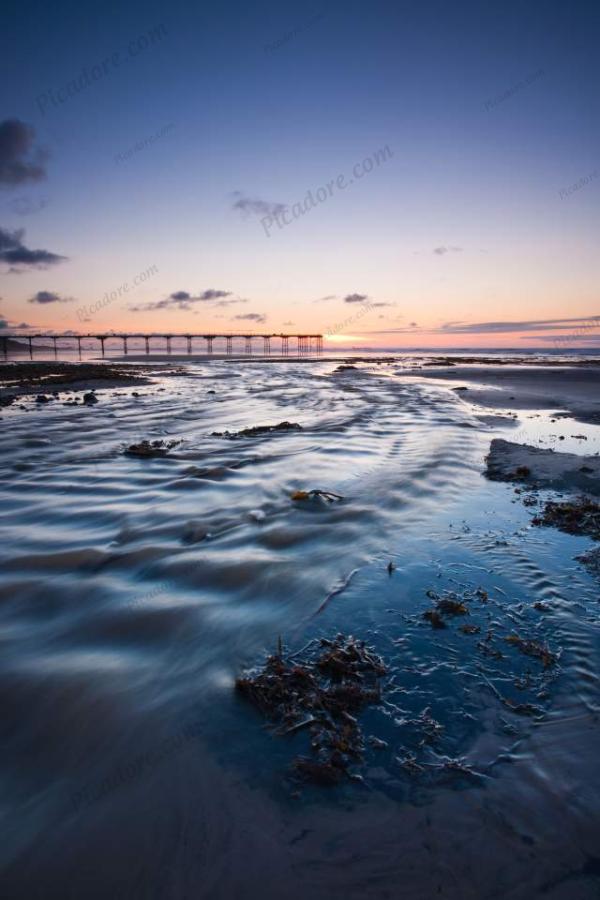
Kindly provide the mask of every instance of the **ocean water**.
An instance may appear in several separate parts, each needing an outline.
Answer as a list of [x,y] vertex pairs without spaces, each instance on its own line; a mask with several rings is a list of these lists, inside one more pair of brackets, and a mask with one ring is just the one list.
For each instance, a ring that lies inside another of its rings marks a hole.
[[[99,390],[95,407],[62,405],[69,395],[40,408],[33,400],[2,410],[0,446],[0,663],[3,898],[220,898],[291,897],[597,898],[600,873],[598,843],[599,583],[575,559],[591,542],[531,525],[532,514],[510,485],[489,482],[481,474],[492,437],[540,444],[582,453],[600,451],[600,427],[552,419],[536,410],[489,417],[446,385],[398,377],[406,361],[367,362],[343,373],[325,357],[307,362],[190,361],[177,376],[158,371],[153,385]],[[381,705],[364,713],[363,730],[387,746],[366,748],[361,782],[328,789],[299,784],[289,776],[292,758],[306,749],[306,737],[278,738],[234,691],[235,677],[274,650],[280,637],[289,652],[339,632],[366,639],[384,657],[389,669]],[[462,619],[436,631],[422,618],[432,598],[449,591],[467,599],[474,635],[461,632]],[[301,424],[301,431],[230,440],[212,433],[287,420]],[[140,459],[123,455],[125,447],[144,438],[181,441],[164,459]],[[504,639],[515,634],[547,645],[558,661],[547,668]],[[292,502],[295,489],[335,490],[344,500],[330,504]]]

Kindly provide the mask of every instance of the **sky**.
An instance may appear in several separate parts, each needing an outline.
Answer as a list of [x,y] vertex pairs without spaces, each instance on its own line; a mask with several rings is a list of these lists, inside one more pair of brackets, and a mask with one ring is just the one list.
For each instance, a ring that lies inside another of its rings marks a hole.
[[319,332],[330,346],[411,347],[515,347],[600,346],[600,115],[600,5],[590,2],[427,3],[192,4],[181,2],[9,2],[3,4],[0,74],[0,332]]

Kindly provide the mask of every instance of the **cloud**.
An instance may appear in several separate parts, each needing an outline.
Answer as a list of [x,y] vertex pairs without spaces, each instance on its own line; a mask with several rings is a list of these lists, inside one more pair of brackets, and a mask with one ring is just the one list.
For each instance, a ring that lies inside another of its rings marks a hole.
[[[397,328],[383,329],[364,331],[361,331],[360,334],[409,334],[414,335],[415,333],[414,329],[409,327],[401,327]],[[418,334],[429,333],[434,333],[431,331],[428,330],[424,331],[419,331]]]
[[331,301],[337,299],[337,295],[328,295],[321,298],[319,298],[313,301],[313,303],[319,303]]
[[[568,339],[583,339],[581,334],[600,328],[600,314],[589,317],[582,317],[562,319],[551,319],[474,323],[452,322],[446,323],[438,327],[420,329],[419,333],[424,334],[450,335],[489,334],[506,334],[522,332],[536,332],[541,331],[554,332],[568,332],[579,331],[579,333],[563,335]],[[413,328],[419,327],[413,321],[410,328],[400,328],[383,331],[363,332],[377,334],[400,334],[411,333]],[[544,340],[551,341],[555,339],[552,335],[548,336],[537,336],[533,334],[527,339]]]
[[34,304],[42,304],[40,305],[56,303],[72,302],[74,298],[68,297],[62,297],[55,293],[47,291],[38,291],[35,295],[29,298],[28,302]]
[[292,321],[287,321],[282,323],[283,326],[286,327],[294,326],[296,324]]
[[3,318],[0,321],[0,330],[11,329],[15,328],[20,329],[30,329],[38,327],[24,322],[19,323],[12,322]]
[[557,342],[559,346],[565,346],[569,343],[575,343],[580,342],[589,343],[593,345],[600,344],[600,334],[575,334],[565,334],[558,337],[547,335],[522,336],[519,340],[534,340],[548,342]]
[[349,304],[354,303],[359,303],[363,302],[368,299],[368,295],[363,295],[358,293],[355,293],[344,296],[344,302]]
[[253,313],[248,313],[246,314],[239,314],[233,317],[233,320],[240,320],[253,321],[259,323],[264,323],[267,317],[263,314]]
[[208,301],[230,296],[231,292],[219,290],[212,289],[208,289],[199,295],[198,299],[202,301]]
[[37,198],[33,199],[25,196],[17,197],[11,199],[8,205],[10,207],[11,211],[19,215],[29,215],[40,211],[50,202],[45,198]]
[[440,246],[433,249],[433,253],[437,255],[444,255],[448,253],[456,253],[463,252],[463,248],[459,247],[452,246],[446,247],[448,246]]
[[247,302],[242,300],[233,300],[225,301],[220,298],[231,297],[231,292],[211,288],[203,291],[198,294],[193,295],[186,291],[176,291],[170,294],[167,298],[138,305],[133,305],[128,307],[129,311],[136,312],[145,312],[163,309],[167,309],[190,310],[194,304],[201,303],[208,303],[215,306],[235,302]]
[[35,133],[34,128],[16,119],[7,119],[0,123],[0,184],[14,187],[29,182],[37,182],[46,177],[46,171],[44,166],[46,155],[42,150],[33,148]]
[[392,307],[396,305],[396,304],[388,302],[375,302],[370,304],[371,308]]
[[251,213],[262,217],[267,216],[277,217],[287,210],[287,205],[279,202],[270,202],[257,198],[253,198],[246,196],[240,191],[235,191],[232,195],[236,198],[232,205],[233,209],[239,211],[245,216]]
[[409,323],[410,327],[418,327],[417,323],[416,322],[413,322]]
[[595,316],[561,319],[551,319],[493,322],[475,323],[451,322],[443,325],[435,332],[447,334],[487,334],[506,333],[526,331],[544,331],[569,330],[577,326],[600,327],[600,315]]
[[0,228],[0,262],[8,263],[11,267],[10,271],[20,271],[15,266],[21,266],[35,268],[45,268],[63,261],[67,258],[42,249],[31,250],[23,244],[24,230],[20,229],[13,232]]
[[249,301],[248,299],[240,298],[235,298],[231,299],[225,300],[220,300],[214,303],[213,306],[218,307],[226,307],[231,305],[248,303]]

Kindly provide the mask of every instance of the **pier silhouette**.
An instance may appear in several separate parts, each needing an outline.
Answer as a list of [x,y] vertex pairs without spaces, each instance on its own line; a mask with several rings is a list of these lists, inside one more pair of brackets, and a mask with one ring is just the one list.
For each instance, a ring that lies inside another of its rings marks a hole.
[[[23,342],[29,349],[29,356],[33,358],[36,340],[45,342],[39,349],[48,349],[48,342],[52,343],[55,355],[58,355],[58,342],[68,342],[68,346],[61,346],[62,350],[76,348],[81,356],[82,348],[82,341],[97,341],[103,358],[109,342],[122,342],[124,355],[127,355],[131,347],[131,341],[144,341],[143,348],[146,354],[150,354],[152,341],[152,350],[166,350],[166,354],[172,354],[173,342],[185,341],[184,348],[188,354],[192,354],[194,341],[204,341],[204,350],[209,355],[214,354],[214,341],[224,341],[224,355],[231,355],[234,351],[234,343],[242,342],[239,352],[249,355],[253,354],[253,341],[258,341],[263,355],[270,355],[272,351],[271,341],[280,342],[280,355],[287,356],[295,350],[298,355],[314,352],[320,353],[323,349],[323,334],[247,333],[126,333],[106,332],[83,334],[62,333],[27,333],[13,333],[0,335],[0,342],[5,357],[8,355],[8,340]],[[293,343],[290,349],[290,339]]]

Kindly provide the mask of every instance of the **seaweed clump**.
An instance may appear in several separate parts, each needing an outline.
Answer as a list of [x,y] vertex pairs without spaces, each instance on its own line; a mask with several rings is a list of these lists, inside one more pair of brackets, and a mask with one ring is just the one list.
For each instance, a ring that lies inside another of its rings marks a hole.
[[323,785],[337,784],[347,779],[361,779],[350,767],[363,760],[363,736],[356,715],[368,706],[379,704],[381,700],[380,681],[387,671],[382,659],[361,641],[338,633],[334,640],[320,639],[318,652],[297,661],[298,653],[284,658],[281,646],[277,655],[268,656],[263,669],[240,676],[236,681],[236,690],[260,710],[264,716],[277,726],[276,733],[286,736],[308,728],[310,735],[310,756],[298,756],[293,760],[292,769],[301,778]]
[[440,598],[432,591],[428,591],[428,596],[432,599],[436,599],[437,601],[434,609],[428,610],[423,614],[423,618],[431,623],[432,628],[437,629],[445,628],[446,626],[443,616],[448,616],[453,617],[459,615],[468,615],[469,611],[466,605],[452,596]]
[[312,489],[307,491],[301,490],[294,491],[291,496],[292,501],[322,501],[326,503],[330,503],[343,500],[343,496],[331,491],[326,491],[319,489]]
[[227,438],[231,440],[241,438],[260,436],[266,434],[282,432],[298,431],[302,430],[302,426],[296,423],[284,421],[275,425],[263,426],[254,426],[243,429],[237,432],[223,431],[225,432],[212,432],[211,436]]
[[505,638],[505,642],[515,645],[525,655],[539,659],[543,664],[545,669],[555,664],[557,660],[557,656],[553,653],[545,646],[535,641],[524,639],[517,635],[510,635]]
[[585,497],[579,497],[574,500],[566,501],[549,501],[545,503],[542,513],[533,518],[532,523],[538,526],[553,526],[569,534],[588,535],[595,539],[600,541],[600,505]]
[[137,444],[132,444],[125,450],[125,454],[142,458],[163,457],[175,446],[181,442],[177,441],[165,441],[161,439],[152,441],[144,440]]

